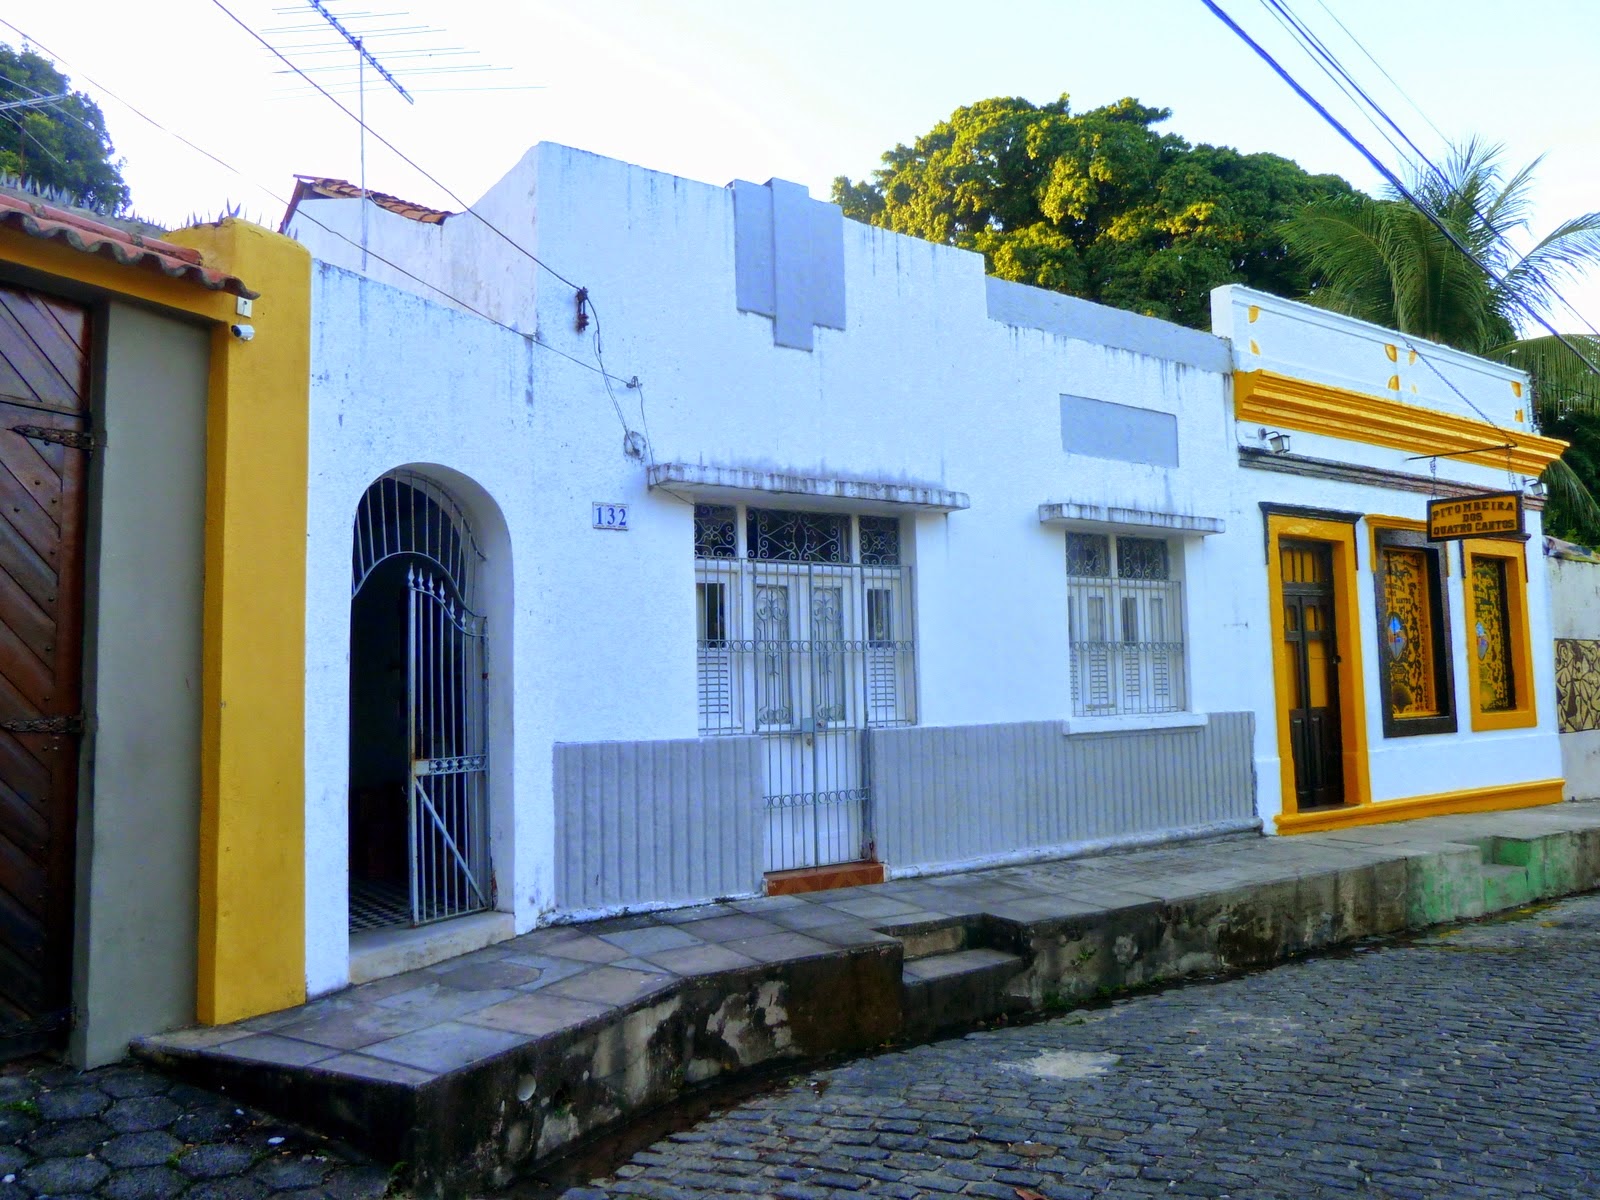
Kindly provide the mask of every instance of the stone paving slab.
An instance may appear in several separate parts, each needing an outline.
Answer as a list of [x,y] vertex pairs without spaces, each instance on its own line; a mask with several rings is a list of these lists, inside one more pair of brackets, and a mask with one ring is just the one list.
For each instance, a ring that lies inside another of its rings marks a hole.
[[[226,1085],[279,1110],[303,1113],[382,1156],[416,1163],[425,1193],[498,1184],[581,1137],[676,1096],[687,1086],[780,1061],[871,1049],[912,1029],[925,1033],[941,1027],[922,997],[915,1023],[905,1015],[904,945],[892,930],[953,923],[962,927],[963,947],[1015,953],[1024,965],[993,1002],[1034,1009],[1189,975],[1256,967],[1365,936],[1484,914],[1490,873],[1497,904],[1600,885],[1600,803],[1422,820],[1289,838],[1239,838],[889,882],[828,892],[761,898],[542,929],[444,963],[366,984],[228,1029],[187,1031],[144,1040],[135,1053],[206,1083]],[[1513,851],[1528,860],[1520,875],[1501,866]],[[1489,844],[1512,845],[1489,865]]]

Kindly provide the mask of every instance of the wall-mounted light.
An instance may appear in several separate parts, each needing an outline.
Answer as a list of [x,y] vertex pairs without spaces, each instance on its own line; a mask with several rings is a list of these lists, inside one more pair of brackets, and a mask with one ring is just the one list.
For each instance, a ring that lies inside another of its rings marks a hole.
[[1547,491],[1546,486],[1540,478],[1524,478],[1524,491],[1527,496],[1535,498],[1544,498]]
[[1280,431],[1263,428],[1259,429],[1259,435],[1272,454],[1279,455],[1290,453],[1290,436]]

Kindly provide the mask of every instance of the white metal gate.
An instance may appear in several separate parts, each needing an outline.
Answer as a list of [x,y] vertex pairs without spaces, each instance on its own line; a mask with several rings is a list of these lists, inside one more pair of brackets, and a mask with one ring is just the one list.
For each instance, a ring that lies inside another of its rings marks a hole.
[[913,724],[914,633],[910,566],[894,564],[814,563],[702,557],[697,558],[699,709],[702,735],[754,733],[763,737],[765,774],[765,870],[775,871],[863,860],[872,857],[870,739],[874,727]]
[[438,570],[425,565],[408,571],[408,739],[411,762],[408,821],[411,920],[418,924],[491,908],[486,792],[487,749],[484,736],[484,621],[459,603]]

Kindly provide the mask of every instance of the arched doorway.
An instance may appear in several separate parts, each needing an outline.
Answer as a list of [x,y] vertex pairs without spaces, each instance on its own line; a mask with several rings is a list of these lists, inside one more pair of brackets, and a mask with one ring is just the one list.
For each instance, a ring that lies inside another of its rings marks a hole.
[[484,673],[485,621],[474,608],[479,552],[462,510],[444,489],[415,473],[397,470],[378,479],[359,501],[353,531],[349,737],[350,926],[352,931],[421,924],[491,908],[494,901],[490,866]]

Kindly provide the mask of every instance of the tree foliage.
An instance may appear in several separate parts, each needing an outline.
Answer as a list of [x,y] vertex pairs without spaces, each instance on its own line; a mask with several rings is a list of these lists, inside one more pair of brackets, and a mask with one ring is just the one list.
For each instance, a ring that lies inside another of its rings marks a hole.
[[[1292,252],[1314,275],[1307,297],[1312,303],[1525,369],[1533,377],[1535,413],[1544,429],[1574,442],[1574,450],[1544,473],[1551,500],[1544,520],[1550,531],[1593,544],[1600,540],[1600,509],[1593,497],[1600,483],[1600,380],[1587,363],[1600,364],[1600,337],[1570,334],[1566,338],[1518,336],[1539,315],[1549,320],[1562,286],[1600,264],[1600,211],[1566,220],[1522,255],[1512,245],[1528,226],[1535,162],[1507,176],[1500,165],[1502,148],[1473,139],[1452,153],[1437,174],[1419,174],[1406,185],[1418,203],[1395,191],[1376,199],[1357,194],[1313,204],[1284,223],[1281,231]],[[1428,213],[1468,247],[1487,272],[1449,240]]]
[[0,104],[67,93],[66,98],[48,105],[0,110],[0,170],[64,191],[85,207],[108,213],[120,212],[128,206],[129,191],[100,109],[87,95],[70,90],[70,81],[48,60],[26,48],[19,52],[0,44]]
[[1065,97],[1041,106],[1020,98],[993,98],[959,109],[911,145],[890,149],[870,181],[834,180],[833,198],[849,217],[922,238],[982,252],[991,274],[1202,328],[1209,326],[1209,290],[1233,281],[1285,295],[1300,294],[1310,282],[1303,267],[1289,259],[1277,225],[1309,201],[1350,195],[1350,185],[1336,176],[1311,176],[1288,159],[1190,142],[1156,129],[1171,113],[1130,99],[1075,115]]

